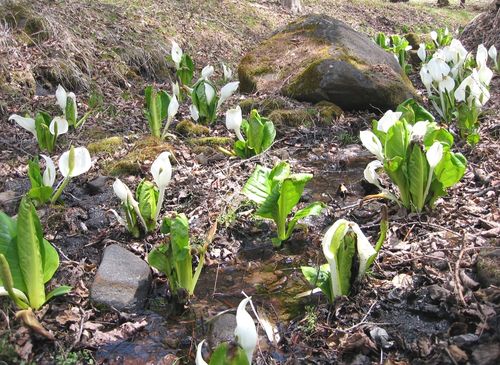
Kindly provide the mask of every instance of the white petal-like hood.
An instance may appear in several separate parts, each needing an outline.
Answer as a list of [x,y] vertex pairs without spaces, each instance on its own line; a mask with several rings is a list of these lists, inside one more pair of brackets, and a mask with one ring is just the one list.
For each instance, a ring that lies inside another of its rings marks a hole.
[[250,315],[245,308],[248,303],[251,299],[251,296],[242,300],[238,306],[236,316],[236,328],[234,332],[238,344],[242,347],[246,354],[248,359],[249,364],[251,364],[254,351],[258,341],[258,337],[256,327],[253,319]]
[[166,188],[170,182],[172,174],[172,168],[171,163],[169,157],[171,152],[162,152],[153,163],[151,167],[151,173],[155,182],[160,190]]
[[65,152],[60,156],[58,164],[61,174],[65,177],[73,177],[78,176],[86,172],[90,169],[92,164],[90,154],[88,150],[84,147],[78,147],[73,149],[73,168],[70,172],[70,166],[71,150]]
[[56,177],[56,170],[55,165],[52,159],[48,156],[42,154],[41,156],[45,161],[46,167],[42,177],[43,185],[46,186],[52,187],[54,184]]
[[66,119],[61,117],[54,117],[49,126],[49,130],[52,135],[55,135],[55,127],[57,124],[57,134],[58,136],[64,134],[68,132],[68,123]]
[[14,114],[9,117],[9,121],[13,120],[20,126],[31,133],[36,136],[35,120],[36,119],[23,117],[16,114]]

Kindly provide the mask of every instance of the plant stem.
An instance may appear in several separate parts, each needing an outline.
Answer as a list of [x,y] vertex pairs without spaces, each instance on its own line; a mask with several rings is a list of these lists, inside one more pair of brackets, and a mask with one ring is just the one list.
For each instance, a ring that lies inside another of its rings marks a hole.
[[[430,187],[432,179],[432,175],[433,175],[434,168],[430,168],[429,171],[428,179],[425,191],[423,197],[423,205],[425,205],[425,203]],[[424,206],[422,206],[419,211],[420,212],[423,207]]]
[[156,210],[155,213],[155,222],[157,222],[164,199],[165,188],[161,188],[159,192],[159,193]]
[[167,117],[167,121],[164,128],[163,132],[161,136],[161,139],[164,140],[166,138],[169,126],[172,120],[173,119],[169,117],[168,119]]
[[50,201],[51,203],[52,204],[53,204],[58,200],[64,189],[68,184],[71,179],[69,176],[65,178],[64,179],[57,190],[52,197]]

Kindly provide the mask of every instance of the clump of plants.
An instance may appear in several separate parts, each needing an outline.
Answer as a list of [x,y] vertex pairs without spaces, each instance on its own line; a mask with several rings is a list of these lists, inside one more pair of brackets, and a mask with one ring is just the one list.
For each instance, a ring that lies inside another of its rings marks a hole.
[[[399,192],[397,199],[404,207],[411,211],[420,212],[427,206],[431,209],[438,198],[446,194],[446,189],[456,184],[462,177],[465,171],[467,161],[462,154],[452,152],[453,136],[446,129],[439,126],[433,121],[429,121],[430,114],[422,107],[410,99],[399,106],[396,112],[390,110],[378,121],[372,121],[372,131],[367,130],[360,133],[360,138],[364,146],[377,157],[379,164],[375,165],[382,168],[393,184],[397,186]],[[367,180],[381,187],[374,165],[369,165],[372,171],[366,171],[364,176],[372,176]]]
[[163,152],[156,158],[151,167],[151,172],[155,184],[144,179],[139,183],[134,196],[128,187],[118,177],[113,184],[113,189],[116,195],[121,200],[121,205],[125,213],[125,220],[116,214],[119,222],[135,237],[139,237],[140,233],[140,226],[142,226],[145,232],[150,232],[156,229],[159,216],[163,203],[165,191],[171,180],[172,174],[172,167],[170,161],[170,152]]
[[226,127],[230,130],[234,131],[238,139],[233,145],[234,154],[242,158],[248,158],[260,154],[270,148],[273,143],[276,136],[276,131],[273,122],[267,118],[260,116],[257,110],[252,110],[248,120],[242,118],[242,112],[240,106],[235,107],[237,108],[229,109],[226,113]]
[[408,64],[409,52],[412,48],[408,41],[404,36],[394,35],[388,36],[381,32],[379,32],[375,38],[375,43],[388,52],[392,53],[406,74],[408,74],[412,71],[411,65]]
[[[490,98],[489,86],[493,73],[487,65],[488,57],[488,52],[482,44],[478,46],[475,58],[465,49],[459,40],[453,39],[448,45],[435,51],[429,61],[423,64],[420,73],[421,79],[426,88],[428,97],[439,116],[447,123],[456,122],[462,138],[466,139],[472,146],[480,140],[477,132],[479,125],[479,116],[482,108]],[[419,55],[422,59],[426,59],[425,52],[421,51]]]
[[180,294],[180,291],[186,291],[190,297],[193,293],[205,261],[204,254],[207,247],[203,247],[199,254],[199,262],[193,274],[192,262],[193,258],[191,253],[192,247],[190,242],[189,225],[187,217],[183,214],[174,213],[172,217],[165,217],[160,229],[161,233],[169,235],[167,242],[161,244],[153,249],[148,256],[148,261],[150,265],[166,275],[169,282],[171,292],[181,298],[185,296]]
[[356,223],[342,219],[338,220],[328,229],[323,238],[322,243],[322,247],[327,263],[317,268],[306,266],[301,267],[301,271],[309,283],[323,292],[330,302],[334,302],[335,298],[349,294],[354,283],[360,282],[375,260],[384,242],[388,228],[387,213],[384,208],[380,225],[380,236],[374,248],[371,244],[368,239]]
[[19,309],[15,317],[22,319],[25,324],[44,336],[54,340],[53,335],[44,329],[37,319],[33,311],[40,309],[43,305],[54,297],[68,293],[72,288],[68,286],[60,286],[48,293],[45,290],[45,285],[52,277],[59,266],[59,257],[54,247],[44,239],[41,225],[36,210],[28,197],[23,197],[20,203],[16,220],[0,211],[0,296],[9,296]]
[[242,191],[245,196],[258,205],[255,215],[259,217],[274,220],[277,230],[277,236],[272,239],[273,245],[278,247],[291,236],[298,222],[302,219],[312,215],[318,215],[325,208],[325,204],[321,202],[315,202],[297,211],[289,218],[300,199],[306,184],[313,178],[313,174],[302,173],[292,174],[289,163],[283,161],[279,163],[272,169],[258,165],[247,181]]
[[60,157],[58,162],[59,170],[64,179],[54,188],[54,184],[57,176],[55,165],[53,161],[49,156],[41,155],[45,162],[45,169],[42,175],[38,157],[30,160],[28,166],[28,174],[31,185],[28,195],[31,198],[38,204],[44,204],[48,202],[55,203],[59,198],[63,191],[69,183],[72,178],[85,173],[91,168],[92,164],[90,154],[85,147],[71,147],[69,151],[64,152]]
[[63,113],[62,116],[51,117],[47,112],[37,112],[34,118],[27,116],[24,117],[13,113],[9,118],[9,121],[12,120],[20,126],[33,134],[36,139],[40,149],[48,151],[49,153],[53,152],[55,147],[58,136],[67,133],[70,126],[77,128],[83,125],[91,112],[86,113],[79,121],[77,110],[76,97],[74,93],[67,93],[60,84],[56,91],[56,96],[57,102]]
[[145,95],[146,109],[145,113],[148,120],[149,127],[152,135],[159,138],[165,139],[167,136],[169,127],[178,111],[179,105],[175,92],[171,97],[166,91],[161,90],[159,91],[155,90],[153,86],[148,86],[145,90]]

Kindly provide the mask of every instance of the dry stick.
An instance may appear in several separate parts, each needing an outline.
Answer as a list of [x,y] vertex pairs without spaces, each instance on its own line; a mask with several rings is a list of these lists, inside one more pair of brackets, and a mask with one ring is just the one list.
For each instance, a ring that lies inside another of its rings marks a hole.
[[359,323],[350,327],[346,329],[341,329],[342,332],[347,332],[352,330],[366,323],[366,320],[374,306],[378,303],[378,300],[374,301],[376,302],[373,302],[367,312]]
[[458,260],[457,261],[455,265],[454,275],[455,279],[455,288],[463,305],[465,306],[466,304],[465,299],[462,292],[463,288],[460,277],[459,273],[460,265],[462,259],[465,252],[468,251],[476,249],[480,249],[480,247],[464,248],[465,236],[465,232],[462,239],[462,248],[459,254]]
[[82,315],[80,323],[79,330],[76,337],[75,338],[74,342],[72,344],[66,352],[68,354],[72,351],[75,346],[80,342],[81,338],[83,332],[84,324],[89,317],[89,315],[80,307],[78,307]]

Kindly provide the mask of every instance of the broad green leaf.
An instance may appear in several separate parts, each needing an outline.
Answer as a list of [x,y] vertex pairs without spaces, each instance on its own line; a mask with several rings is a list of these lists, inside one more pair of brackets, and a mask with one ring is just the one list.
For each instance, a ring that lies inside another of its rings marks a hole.
[[[357,272],[357,270],[353,270],[353,261],[356,254],[356,235],[352,232],[348,232],[340,242],[338,248],[336,256],[338,273],[338,280],[340,284],[342,295],[348,295],[350,291],[351,285],[351,280],[352,272]],[[331,275],[335,275],[335,273],[331,273]]]
[[428,163],[425,155],[420,146],[416,143],[412,145],[412,149],[408,163],[408,177],[409,189],[413,205],[416,207],[417,212],[421,212],[425,203],[424,193],[426,188],[428,175]]
[[43,186],[43,181],[42,174],[40,168],[38,156],[33,159],[30,159],[28,163],[28,175],[31,185],[32,188],[37,188]]
[[143,179],[139,184],[136,190],[136,197],[139,204],[139,209],[145,221],[149,231],[153,231],[156,227],[156,223],[155,214],[157,205],[158,195],[159,195],[158,188],[152,183]]
[[65,116],[67,121],[70,126],[75,126],[76,124],[76,113],[74,100],[72,98],[68,96],[67,99],[66,105]]
[[183,85],[185,85],[189,86],[191,83],[193,77],[194,71],[194,65],[193,61],[189,55],[184,53],[182,56],[179,69],[176,72],[176,73],[180,80]]
[[154,91],[153,86],[150,85],[145,88],[145,97],[146,107],[149,111],[151,108],[151,102]]
[[313,178],[313,174],[294,174],[284,180],[281,186],[280,196],[278,203],[278,214],[286,220],[286,218],[297,204],[301,198],[305,185]]
[[263,203],[271,193],[272,186],[272,182],[270,178],[271,170],[267,168],[260,165],[257,165],[255,169],[243,187],[242,192],[247,198],[259,204]]
[[419,121],[425,121],[434,122],[435,120],[434,116],[421,105],[413,99],[408,99],[402,103],[397,107],[396,111],[403,112],[402,118],[406,119],[407,123],[413,124]]
[[157,97],[157,106],[159,109],[160,125],[167,116],[168,114],[168,107],[170,103],[170,97],[167,92],[163,91],[159,91]]
[[[261,149],[260,153],[264,152],[265,151],[270,148],[274,141],[276,136],[276,131],[273,123],[269,120],[267,120],[264,125],[264,129],[263,140],[261,145]],[[267,118],[263,118],[264,120]]]
[[299,220],[313,215],[319,215],[323,210],[327,206],[322,202],[315,202],[311,204],[300,210],[298,210],[288,224],[286,237],[289,238],[293,232],[295,226]]
[[29,306],[29,302],[27,297],[19,290],[14,288],[13,283],[13,278],[12,278],[9,265],[4,255],[0,253],[0,280],[3,284],[3,286],[0,286],[0,296],[8,295],[21,309],[27,309]]
[[302,266],[301,269],[302,273],[308,282],[314,287],[318,287],[323,292],[330,302],[334,300],[331,291],[331,283],[330,285],[331,276],[329,266],[328,264],[324,264],[317,268]]
[[407,130],[406,125],[402,121],[398,121],[388,130],[385,142],[384,150],[384,154],[388,159],[392,159],[398,157],[405,158],[408,144],[409,134]]
[[70,286],[59,286],[47,294],[46,299],[47,302],[53,298],[57,296],[65,295],[65,294],[69,293],[72,289],[72,287]]
[[228,344],[224,342],[220,344],[219,344],[214,351],[211,356],[210,360],[209,365],[225,365],[228,354]]
[[445,151],[442,159],[436,167],[434,172],[437,178],[441,183],[445,189],[452,186],[458,182],[463,176],[465,172],[467,162],[465,158],[462,154]]
[[35,200],[41,204],[44,204],[50,200],[54,191],[52,187],[48,186],[41,186],[39,187],[31,188],[28,193],[28,195],[31,199]]
[[189,231],[189,223],[187,217],[182,213],[177,215],[171,219],[170,231],[172,248],[173,250],[174,259],[177,261],[185,260],[187,256],[190,256]]
[[246,133],[248,146],[254,150],[256,154],[261,154],[262,150],[261,146],[263,141],[264,135],[264,126],[255,110],[252,112],[248,122],[249,126],[247,134]]
[[56,250],[47,240],[43,239],[42,261],[43,271],[43,280],[45,284],[52,278],[54,274],[57,270],[59,266],[59,256]]
[[44,256],[42,228],[34,207],[31,203],[28,198],[24,197],[19,207],[17,225],[24,228],[18,230],[17,242],[18,248],[19,264],[24,281],[26,285],[27,293],[30,302],[30,306],[35,309],[40,308],[45,302],[45,295],[42,254]]
[[[16,288],[26,293],[27,289],[24,280],[19,264],[19,259],[16,240],[17,234],[17,226],[16,221],[8,216],[4,213],[0,211],[0,254],[3,254],[9,263],[10,268],[10,272],[12,276],[14,289]],[[0,285],[3,283],[0,277]]]
[[153,249],[148,255],[147,261],[151,266],[164,273],[168,275],[170,274],[171,268],[169,260],[167,256],[168,250],[168,246],[165,244],[161,244]]

